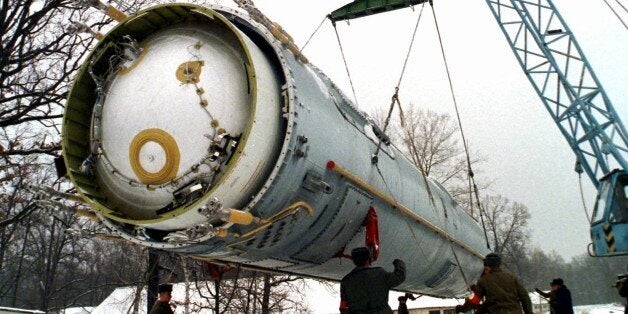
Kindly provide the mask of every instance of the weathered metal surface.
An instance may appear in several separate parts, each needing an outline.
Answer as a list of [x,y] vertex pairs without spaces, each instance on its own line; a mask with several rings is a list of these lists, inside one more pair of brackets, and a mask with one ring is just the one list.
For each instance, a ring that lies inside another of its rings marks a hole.
[[[140,130],[159,127],[176,138],[183,169],[204,155],[208,141],[201,137],[212,132],[211,119],[208,119],[195,93],[175,75],[180,63],[191,61],[151,59],[150,39],[161,36],[179,38],[181,29],[217,36],[206,45],[221,45],[222,36],[229,38],[226,54],[203,54],[199,59],[205,61],[198,76],[210,109],[229,133],[238,122],[244,135],[227,150],[219,172],[200,170],[186,179],[190,182],[183,190],[173,190],[171,181],[162,187],[141,184],[123,191],[109,182],[119,179],[97,167],[95,173],[81,172],[81,164],[90,157],[90,136],[97,96],[86,65],[82,68],[68,101],[66,116],[64,117],[64,152],[71,177],[83,197],[98,210],[99,218],[120,236],[143,245],[228,263],[240,263],[251,268],[261,268],[339,281],[353,267],[349,261],[332,257],[344,248],[346,254],[351,248],[364,245],[364,227],[361,226],[369,207],[375,208],[379,217],[380,258],[374,264],[389,267],[393,259],[400,258],[408,264],[408,278],[398,289],[442,296],[460,295],[467,291],[461,275],[461,269],[469,280],[476,280],[482,267],[480,257],[487,253],[480,226],[454,203],[453,198],[437,184],[423,178],[419,171],[392,146],[383,144],[377,166],[370,162],[379,140],[367,115],[361,112],[313,65],[304,63],[283,46],[273,35],[241,13],[217,6],[213,10],[187,4],[169,4],[141,11],[112,30],[89,58],[113,53],[110,47],[129,35],[137,40],[139,46],[148,45],[149,49],[141,63],[125,77],[141,71],[143,65],[154,69],[159,84],[151,83],[150,71],[143,74],[145,82],[136,81],[144,95],[160,94],[147,103],[118,96],[117,106],[105,95],[103,111],[125,111],[130,106],[145,106],[144,114],[136,113],[126,124],[127,114],[102,120],[103,127],[117,133],[121,143],[111,144],[121,151],[115,164],[128,163],[128,143]],[[222,207],[246,210],[259,219],[259,224],[234,225],[223,214]],[[147,169],[162,169],[151,164],[157,159],[138,160]],[[327,167],[328,161],[334,160],[345,172],[340,173]],[[160,143],[146,148],[148,152],[159,156]],[[211,78],[217,70],[208,65],[217,64],[226,74]],[[217,180],[204,180],[204,172],[221,178]],[[200,38],[183,36],[191,44]],[[191,140],[176,137],[188,132]],[[213,59],[244,60],[242,63]],[[134,173],[128,168],[125,173],[130,178]],[[97,164],[102,156],[92,156]],[[172,108],[165,113],[160,111],[163,107]],[[175,108],[191,107],[180,112]],[[125,90],[131,87],[124,85],[118,87]],[[214,32],[218,26],[224,33]]]

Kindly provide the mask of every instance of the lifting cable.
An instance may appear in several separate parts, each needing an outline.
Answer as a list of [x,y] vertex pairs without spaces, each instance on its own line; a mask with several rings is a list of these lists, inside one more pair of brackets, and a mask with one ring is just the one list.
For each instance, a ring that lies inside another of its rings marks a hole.
[[615,0],[618,4],[618,5],[622,7],[624,11],[626,11],[628,14],[628,8],[627,10],[626,6],[623,5],[619,0]]
[[303,52],[303,51],[309,43],[316,33],[317,33],[324,23],[328,16],[325,16],[318,26],[310,36],[303,46],[299,49],[299,52]]
[[[623,25],[627,30],[628,28],[628,26],[623,20],[620,16],[615,10],[608,2],[609,1],[605,0],[604,1],[608,7],[614,14],[617,18]],[[616,1],[624,10],[624,11],[628,12],[628,11],[624,5],[622,4],[617,0]]]
[[471,286],[466,276],[458,257],[456,252],[455,251],[451,241],[449,241],[449,245],[457,264],[468,291],[471,291]]
[[[391,102],[382,132],[382,134],[386,134],[395,104],[398,106],[400,113],[400,120],[402,127],[405,125],[403,112],[398,95],[400,85],[404,76],[408,61],[412,50],[419,24],[420,22],[425,4],[423,2],[413,32],[408,50],[406,55],[395,91],[391,98]],[[433,208],[436,210],[436,206],[433,195],[430,188],[425,171],[420,163],[416,163],[420,171]],[[379,138],[375,153],[372,155],[372,163],[375,164],[379,172],[378,163],[378,156],[383,140],[383,136]],[[411,141],[412,148],[416,154],[417,151],[415,144],[414,146],[414,141]]]
[[[491,250],[486,227],[483,216],[483,210],[480,202],[478,189],[475,181],[470,159],[470,156],[466,139],[464,133],[457,103],[455,96],[452,80],[448,65],[441,34],[440,31],[432,0],[429,1],[432,11],[434,20],[443,59],[449,84],[451,94],[462,139],[466,157],[467,163],[468,175],[473,183],[473,192],[475,195],[477,205],[479,209],[482,226],[484,233],[487,249]],[[470,206],[473,207],[473,203],[471,202]]]
[[[386,134],[386,133],[395,104],[397,104],[400,111],[400,120],[402,126],[405,124],[404,119],[403,112],[398,96],[399,89],[406,70],[407,65],[413,46],[416,35],[418,28],[422,15],[425,3],[423,3],[416,22],[409,46],[402,68],[393,96],[391,98],[391,104],[383,127],[382,134]],[[383,139],[383,135],[379,140],[376,150],[372,158],[373,163],[377,163],[378,154],[381,148],[381,146]],[[423,167],[419,167],[423,175],[425,174],[422,168]]]
[[[398,105],[400,112],[400,121],[403,127],[404,123],[403,111],[398,96],[399,89],[403,78],[412,49],[418,28],[422,15],[424,7],[424,3],[423,3],[412,35],[408,51],[405,58],[398,82],[395,88],[395,92],[392,97],[388,113],[382,133],[385,134],[388,127],[395,104]],[[452,241],[448,239],[448,243],[459,269],[467,289],[469,289],[470,285],[463,268],[453,246]],[[425,171],[420,163],[417,163],[419,167],[418,167],[421,173],[433,208],[436,209],[436,204],[425,174]],[[381,148],[382,138],[380,138],[376,151],[373,156],[373,162],[386,187],[392,195],[392,192],[388,186],[380,170],[377,162],[377,158],[379,151]],[[414,239],[419,247],[421,248],[420,244],[412,228],[408,225]],[[417,149],[413,140],[412,143],[411,141],[412,147],[416,154]]]
[[[449,237],[445,237],[448,243],[453,255],[455,259],[463,279],[468,290],[470,290],[470,285],[468,280],[453,246],[452,241]],[[392,199],[397,203],[398,203],[393,194],[385,179],[385,178],[379,168],[378,164],[375,164],[376,169],[382,180]],[[420,243],[414,231],[410,225],[410,224],[407,220],[406,223],[418,248],[423,255],[426,257],[428,256],[424,253]],[[428,192],[429,192],[432,203],[432,207],[436,210],[436,206],[434,202],[433,197],[429,189],[429,186],[427,185]],[[442,221],[440,222],[444,225],[442,226],[447,225]],[[422,177],[426,180],[425,176]]]
[[586,217],[590,225],[592,222],[592,217],[589,215],[586,204],[583,191],[582,178],[581,174],[582,174],[581,170],[579,173],[578,171],[579,187],[580,195],[584,211]]
[[351,77],[346,58],[344,52],[342,44],[337,30],[335,21],[332,21],[332,25],[334,29],[335,33],[339,46],[342,57],[348,77],[353,94],[356,107],[358,107],[358,105],[357,96],[355,91],[353,82]]

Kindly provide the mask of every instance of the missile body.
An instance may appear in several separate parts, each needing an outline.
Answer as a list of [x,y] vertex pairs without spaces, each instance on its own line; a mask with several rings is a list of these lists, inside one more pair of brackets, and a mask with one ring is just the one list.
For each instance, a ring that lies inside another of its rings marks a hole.
[[[365,220],[369,211],[377,215],[379,255],[374,265],[390,268],[395,257],[405,261],[408,269],[407,280],[397,289],[439,296],[462,295],[466,290],[463,273],[470,284],[476,280],[482,268],[481,257],[487,253],[480,226],[458,206],[441,185],[424,177],[386,138],[368,116],[358,110],[327,77],[295,51],[289,51],[274,32],[263,27],[237,11],[221,7],[210,8],[186,4],[165,4],[141,11],[124,20],[103,37],[80,70],[68,99],[63,124],[63,151],[70,178],[83,198],[95,209],[102,222],[115,234],[138,244],[224,263],[339,281],[354,265],[340,256],[365,243]],[[371,160],[379,141],[383,141],[375,164]]]

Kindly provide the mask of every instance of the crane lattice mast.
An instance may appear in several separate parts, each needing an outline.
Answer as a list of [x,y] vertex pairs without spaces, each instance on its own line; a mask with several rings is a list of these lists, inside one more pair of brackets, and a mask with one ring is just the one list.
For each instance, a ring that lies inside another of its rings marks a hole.
[[504,1],[487,0],[488,5],[499,24],[526,75],[553,119],[577,156],[577,169],[581,167],[599,190],[599,179],[616,167],[628,170],[628,134],[604,89],[600,83],[571,31],[553,4],[550,0],[527,1],[515,0]]

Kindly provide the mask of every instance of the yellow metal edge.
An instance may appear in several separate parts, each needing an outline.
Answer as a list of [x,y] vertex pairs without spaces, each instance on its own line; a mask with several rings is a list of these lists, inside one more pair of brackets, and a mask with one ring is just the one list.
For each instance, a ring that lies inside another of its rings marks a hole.
[[[200,205],[207,202],[215,188],[221,185],[233,170],[235,165],[239,161],[251,131],[255,117],[255,111],[257,103],[257,86],[255,66],[252,63],[252,56],[250,51],[246,45],[246,43],[240,32],[230,21],[220,14],[211,9],[192,4],[162,4],[141,11],[136,14],[137,15],[164,7],[172,6],[187,7],[195,8],[189,11],[197,12],[204,15],[213,21],[217,18],[234,33],[240,44],[247,59],[245,65],[250,88],[252,113],[249,117],[247,128],[241,137],[239,145],[229,163],[229,165],[221,177],[205,195],[195,202],[187,206],[180,207],[166,213],[156,218],[143,220],[123,218],[112,214],[114,212],[89,199],[88,203],[95,206],[106,218],[123,223],[132,223],[144,225],[144,226],[164,221],[179,216]],[[128,20],[122,23],[107,33],[109,34],[117,28],[127,24],[131,21]]]

